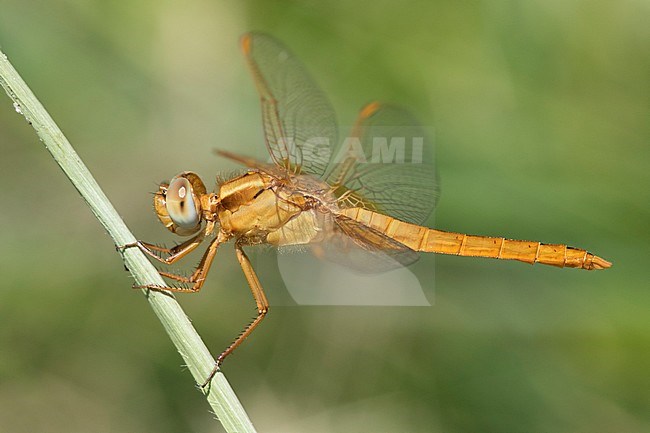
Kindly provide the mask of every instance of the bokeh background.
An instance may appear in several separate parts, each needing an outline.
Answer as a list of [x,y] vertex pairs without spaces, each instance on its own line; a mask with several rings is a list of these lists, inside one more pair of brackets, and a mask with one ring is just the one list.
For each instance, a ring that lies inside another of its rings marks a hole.
[[[427,308],[278,307],[223,369],[260,432],[450,432],[503,431],[640,432],[650,431],[650,274],[648,270],[650,153],[650,3],[639,0],[608,1],[574,0],[241,2],[167,1],[0,0],[0,45],[69,138],[132,230],[141,240],[171,241],[151,212],[151,194],[158,182],[190,168],[208,179],[236,168],[210,154],[214,146],[264,156],[258,101],[237,44],[240,34],[252,29],[267,31],[290,45],[334,103],[342,125],[350,124],[361,104],[377,99],[408,105],[434,134],[443,195],[430,224],[443,229],[582,246],[614,262],[614,268],[601,273],[456,257],[426,257],[413,267],[435,304]],[[189,432],[222,431],[142,295],[129,289],[132,282],[107,235],[7,97],[0,97],[0,430],[15,432]],[[179,299],[210,348],[217,354],[252,316],[254,305],[229,245],[222,250],[202,293]]]

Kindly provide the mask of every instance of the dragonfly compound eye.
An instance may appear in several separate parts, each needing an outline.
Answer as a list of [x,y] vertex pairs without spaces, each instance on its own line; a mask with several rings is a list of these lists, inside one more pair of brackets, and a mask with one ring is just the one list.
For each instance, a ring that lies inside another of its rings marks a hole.
[[194,228],[199,224],[200,218],[198,207],[197,199],[193,191],[191,183],[185,177],[175,177],[170,183],[166,195],[166,208],[170,217],[177,226],[181,228],[188,229]]

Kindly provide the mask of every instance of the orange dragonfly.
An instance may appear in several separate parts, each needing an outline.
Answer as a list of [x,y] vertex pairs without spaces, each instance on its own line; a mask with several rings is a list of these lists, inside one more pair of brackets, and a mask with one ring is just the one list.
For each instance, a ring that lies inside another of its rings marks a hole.
[[257,306],[257,316],[218,357],[211,378],[225,359],[248,337],[269,311],[269,301],[243,247],[265,244],[279,247],[297,245],[309,246],[316,255],[365,271],[384,270],[413,263],[421,252],[502,259],[592,270],[609,268],[611,263],[585,250],[562,245],[440,231],[422,225],[433,210],[438,193],[437,181],[425,132],[408,112],[395,106],[373,103],[362,108],[349,136],[337,146],[337,127],[332,107],[301,64],[283,44],[268,35],[250,32],[242,37],[241,45],[260,97],[264,135],[271,161],[263,162],[222,150],[218,154],[242,164],[247,168],[246,173],[220,183],[214,192],[208,192],[200,177],[192,172],[183,172],[161,185],[154,197],[155,212],[165,227],[175,234],[192,237],[171,249],[139,241],[124,247],[136,247],[162,263],[171,264],[185,256],[208,238],[212,238],[195,271],[189,277],[161,271],[161,275],[175,281],[175,285],[167,287],[149,286],[145,288],[197,293],[202,287],[219,246],[234,238],[235,251]]

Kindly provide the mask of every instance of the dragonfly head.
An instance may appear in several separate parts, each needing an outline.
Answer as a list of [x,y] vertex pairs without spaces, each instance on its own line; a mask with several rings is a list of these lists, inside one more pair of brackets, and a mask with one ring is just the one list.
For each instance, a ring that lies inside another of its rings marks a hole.
[[159,187],[159,191],[154,194],[154,209],[158,217],[165,227],[174,233],[183,236],[188,236],[200,231],[202,219],[201,196],[206,195],[206,189],[203,183],[197,174],[192,172],[183,172],[171,179],[169,183],[162,183]]

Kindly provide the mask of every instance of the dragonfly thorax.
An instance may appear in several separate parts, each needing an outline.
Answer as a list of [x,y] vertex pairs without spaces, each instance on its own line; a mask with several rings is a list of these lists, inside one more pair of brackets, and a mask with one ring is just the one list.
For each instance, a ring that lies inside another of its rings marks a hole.
[[219,191],[218,218],[222,231],[235,236],[264,241],[274,245],[284,245],[310,242],[321,230],[317,208],[321,202],[314,201],[307,190],[301,189],[299,185],[290,185],[286,179],[279,179],[269,174],[258,171],[251,171],[222,184]]

